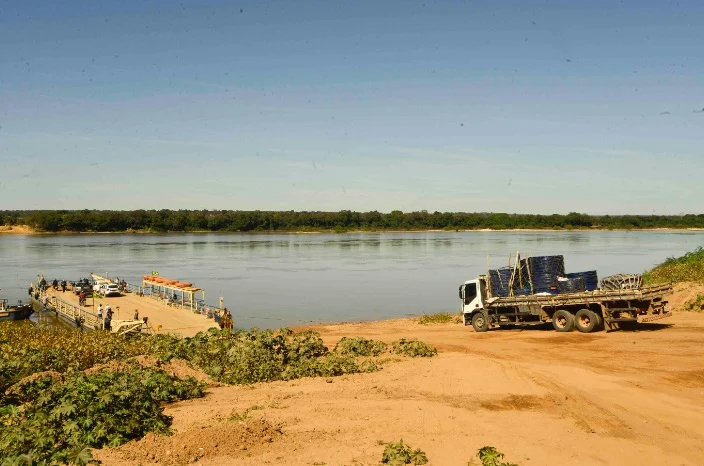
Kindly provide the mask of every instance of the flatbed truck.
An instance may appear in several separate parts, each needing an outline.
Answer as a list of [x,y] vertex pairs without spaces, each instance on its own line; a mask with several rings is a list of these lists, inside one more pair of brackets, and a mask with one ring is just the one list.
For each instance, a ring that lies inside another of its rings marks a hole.
[[604,328],[608,331],[616,328],[633,329],[639,322],[647,322],[671,316],[666,308],[667,302],[664,298],[673,290],[671,284],[644,286],[632,289],[602,290],[555,294],[542,293],[522,296],[492,297],[486,275],[481,275],[476,279],[467,281],[458,288],[465,325],[472,325],[475,331],[484,332],[492,328],[516,326],[534,326],[551,323],[557,332],[568,332],[575,329],[584,333],[594,332]]

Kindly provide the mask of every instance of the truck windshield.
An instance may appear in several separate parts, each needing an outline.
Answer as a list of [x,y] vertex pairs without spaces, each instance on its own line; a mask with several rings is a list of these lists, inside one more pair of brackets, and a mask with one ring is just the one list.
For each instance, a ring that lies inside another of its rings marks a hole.
[[467,304],[471,303],[471,301],[475,299],[477,295],[477,287],[476,283],[465,284],[465,303]]

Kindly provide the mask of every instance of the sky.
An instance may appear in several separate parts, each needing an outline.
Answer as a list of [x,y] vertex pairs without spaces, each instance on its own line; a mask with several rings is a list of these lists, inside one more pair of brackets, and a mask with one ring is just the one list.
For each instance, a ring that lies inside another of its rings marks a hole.
[[339,1],[25,1],[0,0],[0,209],[175,209],[416,211],[501,212],[517,213],[666,214],[702,213],[704,156],[704,1],[433,1],[429,0]]

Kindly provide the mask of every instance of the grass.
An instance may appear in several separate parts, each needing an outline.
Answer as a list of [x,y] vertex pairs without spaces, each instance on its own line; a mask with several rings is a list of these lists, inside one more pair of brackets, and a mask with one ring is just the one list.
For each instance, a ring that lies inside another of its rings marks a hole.
[[700,247],[694,251],[686,253],[685,255],[677,258],[671,257],[661,264],[643,274],[644,284],[676,283],[679,282],[704,282],[704,250]]
[[425,314],[417,319],[417,322],[422,325],[436,324],[457,323],[462,323],[461,315],[448,312],[441,312],[439,313],[429,314]]

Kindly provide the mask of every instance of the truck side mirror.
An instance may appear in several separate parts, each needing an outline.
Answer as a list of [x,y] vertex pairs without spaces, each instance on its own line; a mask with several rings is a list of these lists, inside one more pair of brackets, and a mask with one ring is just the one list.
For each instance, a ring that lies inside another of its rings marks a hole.
[[464,285],[461,285],[459,288],[459,298],[463,300],[464,298]]

